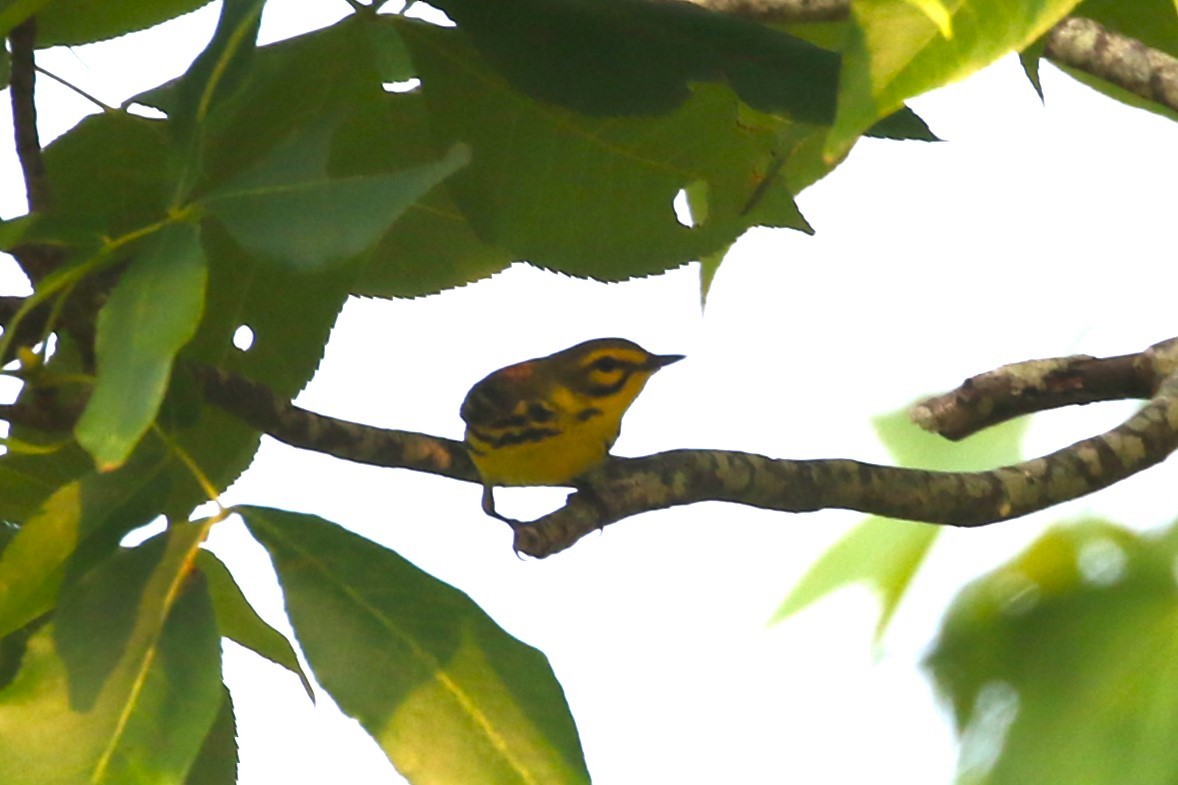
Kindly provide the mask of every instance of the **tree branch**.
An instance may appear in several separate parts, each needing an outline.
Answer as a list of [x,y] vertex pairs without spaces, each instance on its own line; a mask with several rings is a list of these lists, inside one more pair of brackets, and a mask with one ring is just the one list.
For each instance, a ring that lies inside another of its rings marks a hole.
[[957,390],[931,398],[914,407],[911,419],[921,427],[954,441],[962,439],[983,429],[1022,415],[1070,405],[1081,405],[1102,401],[1151,398],[1156,391],[1159,380],[1154,361],[1154,351],[1108,358],[1078,356],[1030,361],[1009,365],[969,378]]
[[[1108,29],[1090,19],[1070,16],[1055,26],[1046,34],[1044,56],[1057,63],[1089,74],[1178,112],[1178,58]],[[766,23],[800,23],[843,20],[850,16],[852,0],[665,0],[671,2],[684,2],[716,12]]]
[[312,450],[355,462],[394,468],[405,468],[473,482],[480,480],[462,442],[413,432],[379,428],[341,420],[302,409],[276,396],[264,386],[223,370],[203,365],[195,365],[190,367],[200,384],[207,400],[233,414],[260,431],[293,446]]
[[49,207],[49,191],[36,121],[35,90],[35,64],[34,51],[36,34],[35,19],[31,17],[10,31],[9,42],[11,50],[11,102],[16,149],[24,178],[29,212],[43,212]]
[[[777,511],[802,512],[839,508],[935,524],[974,527],[1019,517],[1102,489],[1163,460],[1178,447],[1178,339],[1171,339],[1143,352],[1157,376],[1157,392],[1147,405],[1119,427],[1043,457],[984,472],[943,472],[883,466],[842,459],[799,461],[775,459],[749,453],[703,450],[672,451],[636,459],[615,459],[583,478],[582,486],[561,509],[530,523],[513,526],[517,551],[541,558],[568,548],[584,535],[641,512],[704,501],[729,501]],[[1050,362],[1066,364],[1076,358],[1064,358]]]
[[1050,60],[1095,76],[1135,94],[1178,112],[1178,58],[1149,47],[1137,40],[1109,30],[1093,20],[1073,16],[1055,26],[1047,37],[1044,53]]
[[[10,98],[16,150],[25,184],[26,196],[29,213],[45,212],[51,205],[51,194],[38,131],[35,97],[36,68],[34,55],[36,34],[35,19],[31,17],[10,31],[8,38],[11,52]],[[44,244],[24,244],[10,250],[22,269],[34,285],[63,263],[66,254],[63,249]]]
[[[1020,414],[1090,401],[1151,396],[1147,405],[1119,427],[1040,458],[984,472],[943,472],[875,465],[851,460],[786,460],[733,451],[677,450],[633,459],[615,458],[580,479],[564,507],[535,521],[513,525],[516,550],[539,558],[561,551],[586,534],[641,512],[704,501],[723,501],[782,511],[805,512],[834,507],[942,525],[978,526],[1018,517],[1098,490],[1157,463],[1178,448],[1178,341],[1176,337],[1137,354],[1110,358],[1069,357],[1013,364],[967,380],[958,390],[919,404],[913,416],[923,427],[958,437]],[[277,398],[263,386],[219,370],[201,366],[194,369],[208,400],[283,442],[358,462],[423,471],[472,482],[480,481],[461,442],[422,434],[364,426],[312,413]]]

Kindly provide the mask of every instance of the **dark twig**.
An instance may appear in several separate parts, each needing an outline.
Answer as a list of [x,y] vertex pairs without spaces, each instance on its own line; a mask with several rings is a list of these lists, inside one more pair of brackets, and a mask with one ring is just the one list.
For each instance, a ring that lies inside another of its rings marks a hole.
[[36,34],[35,19],[31,17],[9,32],[9,41],[11,49],[11,100],[16,148],[24,178],[29,212],[43,212],[49,207],[50,197],[38,131],[35,101],[35,60],[34,53]]

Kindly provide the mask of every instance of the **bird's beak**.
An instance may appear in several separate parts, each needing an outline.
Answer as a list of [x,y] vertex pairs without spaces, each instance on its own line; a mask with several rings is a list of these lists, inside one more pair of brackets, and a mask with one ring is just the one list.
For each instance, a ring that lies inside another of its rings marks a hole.
[[675,355],[652,355],[648,362],[648,367],[653,371],[684,359],[685,355],[673,354]]

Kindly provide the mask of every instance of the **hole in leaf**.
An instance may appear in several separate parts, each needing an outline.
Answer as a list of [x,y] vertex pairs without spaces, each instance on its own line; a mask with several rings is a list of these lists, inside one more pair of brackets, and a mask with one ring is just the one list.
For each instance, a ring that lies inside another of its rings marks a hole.
[[686,189],[680,189],[676,194],[673,200],[672,205],[677,221],[682,225],[688,228],[692,228],[696,226]]
[[409,79],[401,81],[384,83],[382,86],[386,92],[400,94],[412,92],[421,86],[421,79],[414,77]]
[[408,18],[413,18],[442,27],[456,27],[456,24],[441,10],[424,2],[411,2],[403,15]]
[[137,546],[151,537],[162,532],[166,529],[166,519],[162,515],[145,524],[133,530],[124,535],[120,543],[124,547],[132,547]]
[[149,119],[167,119],[166,113],[154,107],[137,103],[132,103],[126,107],[127,113],[133,115]]
[[254,341],[254,333],[251,328],[243,324],[238,327],[235,331],[232,340],[235,347],[243,352],[247,351],[251,348]]

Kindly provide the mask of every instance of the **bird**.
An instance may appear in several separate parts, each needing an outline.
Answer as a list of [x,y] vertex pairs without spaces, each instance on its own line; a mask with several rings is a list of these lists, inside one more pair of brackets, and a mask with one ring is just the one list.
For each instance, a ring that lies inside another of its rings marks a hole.
[[586,341],[550,355],[513,364],[492,372],[472,387],[461,404],[460,415],[465,424],[464,443],[483,484],[482,508],[487,515],[512,524],[517,523],[495,511],[493,488],[497,486],[574,485],[578,478],[603,463],[619,434],[622,417],[655,372],[684,358],[683,354],[655,355],[633,342],[622,338],[603,338]]

